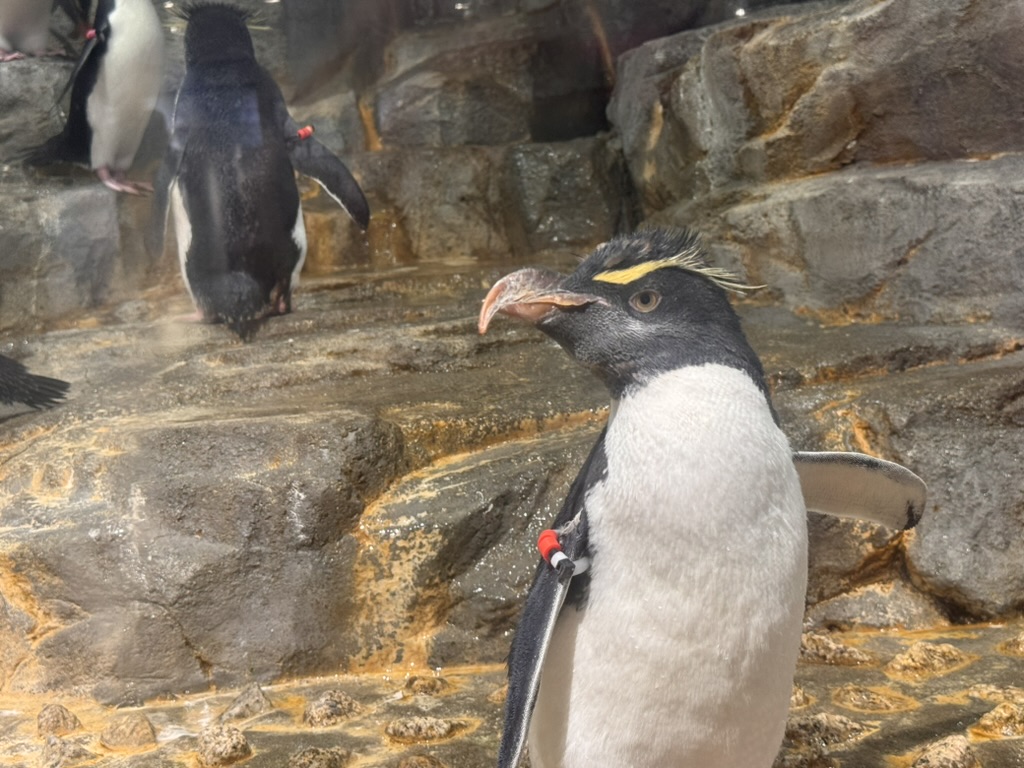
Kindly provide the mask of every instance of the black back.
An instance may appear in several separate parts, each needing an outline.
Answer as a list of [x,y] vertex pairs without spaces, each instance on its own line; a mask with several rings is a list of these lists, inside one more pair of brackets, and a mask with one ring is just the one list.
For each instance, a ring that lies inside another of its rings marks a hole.
[[184,10],[188,23],[185,37],[187,72],[177,97],[172,128],[172,148],[177,151],[176,174],[193,234],[186,266],[187,278],[201,307],[205,296],[218,277],[235,272],[247,275],[258,285],[265,305],[274,286],[289,279],[300,255],[291,237],[300,203],[283,127],[287,114],[283,97],[272,77],[256,62],[243,11],[224,4],[193,5]]

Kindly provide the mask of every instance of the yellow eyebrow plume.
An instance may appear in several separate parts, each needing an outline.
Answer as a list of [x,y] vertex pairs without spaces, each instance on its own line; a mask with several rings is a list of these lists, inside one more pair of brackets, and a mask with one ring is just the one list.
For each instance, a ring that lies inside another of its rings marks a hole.
[[670,267],[679,268],[704,276],[727,291],[739,294],[766,287],[762,285],[750,285],[742,283],[736,276],[724,269],[708,266],[701,261],[699,248],[691,248],[667,258],[653,261],[645,262],[621,269],[604,271],[594,276],[592,280],[620,285],[628,285],[657,270]]
[[652,272],[665,267],[675,266],[679,263],[673,259],[665,259],[657,261],[646,262],[619,270],[609,270],[593,276],[593,280],[620,285],[627,285],[639,279]]

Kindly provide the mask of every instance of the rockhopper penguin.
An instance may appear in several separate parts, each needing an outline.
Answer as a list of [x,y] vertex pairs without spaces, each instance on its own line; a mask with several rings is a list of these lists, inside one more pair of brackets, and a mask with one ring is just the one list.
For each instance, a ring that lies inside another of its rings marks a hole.
[[24,365],[10,358],[0,355],[0,403],[7,405],[23,403],[35,409],[48,408],[58,404],[65,397],[70,385],[64,381],[44,376],[31,374]]
[[[650,230],[616,238],[598,248],[569,276],[528,268],[504,277],[489,291],[480,315],[481,334],[497,312],[531,321],[604,382],[612,396],[611,418],[572,486],[560,514],[538,544],[543,553],[509,653],[509,686],[498,766],[515,768],[527,741],[533,768],[592,768],[598,766],[725,768],[770,768],[781,745],[800,641],[807,573],[806,508],[798,465],[772,408],[763,368],[747,341],[725,292],[745,289],[733,276],[705,264],[698,239],[689,232]],[[810,461],[809,477],[828,498],[827,513],[856,515],[869,508],[870,516],[902,527],[917,521],[924,503],[924,485],[912,473],[890,462],[830,453]],[[877,477],[882,505],[876,511],[863,498],[847,503],[828,480],[829,467],[838,467],[839,484],[855,489]]]
[[103,184],[114,191],[138,194],[151,188],[148,184],[128,181],[125,175],[134,160],[158,98],[163,76],[163,30],[151,0],[98,0],[94,24],[72,76],[70,105],[67,120],[61,133],[25,154],[26,162],[35,165],[63,162],[85,165],[94,170]]
[[315,178],[364,230],[369,221],[369,207],[357,183],[343,163],[313,137],[311,127],[300,127],[290,116],[280,90],[268,72],[257,63],[244,10],[222,3],[198,3],[185,6],[180,13],[188,22],[185,35],[186,74],[175,100],[170,145],[156,181],[154,225],[157,243],[161,242],[169,196],[172,208],[182,273],[188,290],[203,320],[225,322],[245,340],[266,316],[290,312],[292,295],[306,254],[306,236],[294,170]]

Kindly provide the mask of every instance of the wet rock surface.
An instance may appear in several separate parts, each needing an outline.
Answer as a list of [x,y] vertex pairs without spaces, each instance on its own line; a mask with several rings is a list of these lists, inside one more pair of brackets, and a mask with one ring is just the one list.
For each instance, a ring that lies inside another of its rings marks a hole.
[[[3,734],[0,738],[0,765],[34,765],[41,755],[54,767],[83,763],[135,768],[163,768],[174,765],[242,765],[260,768],[338,768],[349,765],[478,768],[493,765],[498,743],[503,702],[504,667],[493,665],[481,667],[448,667],[443,672],[448,684],[440,695],[405,695],[409,679],[430,679],[430,674],[394,678],[387,674],[336,676],[269,685],[263,690],[272,707],[269,712],[223,726],[210,720],[239,697],[240,691],[223,691],[149,702],[144,710],[157,732],[155,741],[115,752],[103,745],[101,733],[120,716],[117,710],[86,699],[68,701],[81,716],[84,728],[69,741],[38,734],[31,710],[41,708],[36,696],[0,694]],[[1020,662],[999,650],[1024,628],[1018,621],[1000,625],[979,625],[928,632],[888,631],[837,632],[836,642],[859,649],[873,661],[856,667],[800,661],[795,679],[801,696],[794,700],[778,767],[876,768],[880,765],[955,768],[1016,765],[1024,756],[1021,746]],[[951,646],[977,661],[918,681],[895,679],[886,672],[893,659],[923,641],[936,646]],[[329,729],[311,730],[302,720],[308,704],[343,688],[365,705],[359,711]],[[224,762],[228,753],[241,757],[237,762]],[[243,742],[252,752],[244,756]]]
[[[5,519],[0,570],[7,610],[0,616],[5,652],[0,656],[9,691],[42,691],[83,687],[103,702],[130,706],[159,695],[303,675],[390,668],[414,670],[503,660],[535,562],[535,537],[554,515],[606,417],[606,392],[539,333],[503,322],[482,338],[474,333],[477,304],[499,268],[424,270],[311,279],[296,293],[296,313],[266,323],[252,344],[240,344],[222,327],[184,324],[170,319],[188,306],[184,297],[136,301],[137,314],[118,320],[119,307],[84,328],[55,331],[17,345],[34,366],[73,381],[73,396],[58,410],[7,416],[0,489]],[[1008,615],[1024,596],[1014,547],[978,548],[979,567],[954,572],[943,564],[957,549],[944,538],[979,526],[976,504],[983,498],[989,527],[1014,540],[1012,511],[1021,491],[1004,467],[1021,436],[1011,413],[1024,366],[1018,333],[995,325],[822,327],[774,308],[740,308],[776,389],[775,401],[794,446],[805,449],[855,449],[899,461],[919,471],[930,484],[929,510],[916,532],[903,533],[815,516],[812,525],[809,620],[821,629],[874,626],[934,627],[964,616]],[[804,649],[807,657],[864,659],[821,638]],[[989,478],[984,497],[971,497],[962,480],[980,472]],[[959,460],[970,450],[990,462]],[[411,698],[446,693],[424,689]]]

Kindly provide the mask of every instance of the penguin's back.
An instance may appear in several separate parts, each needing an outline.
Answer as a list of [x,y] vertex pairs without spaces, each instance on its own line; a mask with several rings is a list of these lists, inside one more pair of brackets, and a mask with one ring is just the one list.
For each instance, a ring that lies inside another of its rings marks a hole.
[[657,377],[619,400],[606,434],[607,475],[589,491],[586,501],[592,557],[588,594],[582,609],[566,608],[560,618],[545,665],[529,737],[534,768],[604,765],[697,766],[704,768],[768,768],[781,743],[798,647],[806,586],[806,511],[787,439],[775,423],[764,394],[747,374],[736,368],[711,364],[685,367]]
[[177,181],[188,215],[195,258],[189,257],[190,268],[197,277],[203,272],[244,271],[269,286],[292,273],[298,261],[305,230],[297,234],[295,228],[301,224],[298,192],[282,129],[272,120],[276,87],[260,67],[239,65],[234,69],[191,73],[183,87],[176,112],[190,123]]

